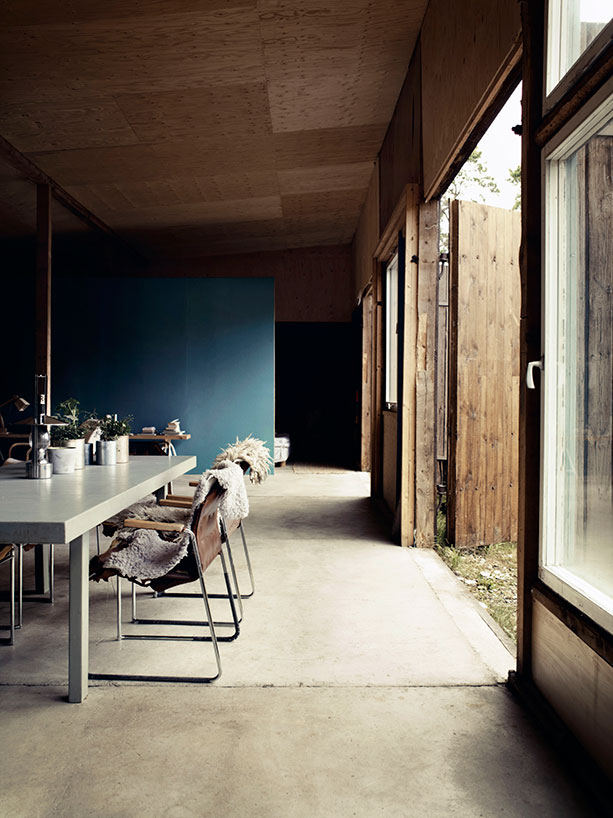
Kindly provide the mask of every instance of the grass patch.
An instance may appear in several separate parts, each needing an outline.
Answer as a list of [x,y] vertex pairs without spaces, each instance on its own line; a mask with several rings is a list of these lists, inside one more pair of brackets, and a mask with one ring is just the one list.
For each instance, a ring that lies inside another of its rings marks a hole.
[[446,563],[509,636],[515,641],[517,634],[517,543],[502,543],[469,549],[458,549],[439,542],[438,531],[436,550]]

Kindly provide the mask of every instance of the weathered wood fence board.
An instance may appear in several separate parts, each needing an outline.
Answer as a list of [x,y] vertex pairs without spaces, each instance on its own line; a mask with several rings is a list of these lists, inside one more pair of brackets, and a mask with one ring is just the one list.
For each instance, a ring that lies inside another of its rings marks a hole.
[[519,263],[520,214],[474,203],[454,202],[452,208],[450,287],[448,477],[448,539],[460,548],[517,539],[518,507],[517,480],[518,464],[519,333],[520,297]]

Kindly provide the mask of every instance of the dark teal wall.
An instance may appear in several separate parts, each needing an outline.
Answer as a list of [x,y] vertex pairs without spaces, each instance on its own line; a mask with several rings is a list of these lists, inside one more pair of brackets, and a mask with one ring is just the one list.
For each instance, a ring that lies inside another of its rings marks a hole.
[[134,431],[147,424],[163,428],[167,421],[179,417],[183,428],[192,435],[192,440],[178,443],[177,454],[197,454],[199,471],[207,468],[223,446],[251,434],[267,441],[272,450],[274,432],[274,279],[84,279],[56,279],[54,284],[52,370],[53,406],[66,397],[76,397],[84,408],[104,413],[134,414]]

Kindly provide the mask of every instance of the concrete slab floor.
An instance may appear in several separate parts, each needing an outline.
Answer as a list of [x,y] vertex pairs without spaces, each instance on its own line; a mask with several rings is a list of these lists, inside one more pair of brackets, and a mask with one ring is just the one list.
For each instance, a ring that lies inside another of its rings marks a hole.
[[[476,604],[433,552],[401,549],[391,543],[368,502],[369,476],[356,473],[316,474],[285,467],[260,486],[250,486],[251,514],[246,523],[257,594],[245,603],[245,616],[239,640],[221,646],[223,676],[215,685],[93,684],[83,705],[66,705],[67,548],[58,547],[55,606],[26,603],[24,625],[13,648],[0,648],[0,742],[4,758],[0,774],[0,816],[21,818],[157,816],[183,818],[208,814],[270,818],[366,816],[487,816],[590,816],[596,813],[502,684],[514,660]],[[91,669],[155,673],[202,673],[211,647],[197,643],[115,643],[113,584],[91,585]],[[192,616],[192,600],[151,600],[143,593],[143,606],[160,606]]]

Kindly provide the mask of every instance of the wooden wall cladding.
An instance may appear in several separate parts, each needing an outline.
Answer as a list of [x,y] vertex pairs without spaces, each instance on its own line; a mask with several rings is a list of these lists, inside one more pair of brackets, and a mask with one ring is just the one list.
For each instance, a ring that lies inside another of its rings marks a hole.
[[533,607],[532,662],[534,680],[539,689],[561,718],[598,762],[608,776],[613,777],[613,722],[611,718],[613,711],[613,667],[589,647],[540,602],[535,601]]
[[376,164],[372,170],[367,195],[361,211],[357,229],[354,237],[353,244],[354,284],[353,289],[355,300],[373,278],[374,262],[374,253],[379,241],[379,175],[378,168]]
[[420,68],[420,47],[418,43],[412,57],[402,89],[380,152],[380,223],[383,228],[388,222],[407,184],[412,183],[421,184],[421,91]]
[[421,29],[422,79],[422,97],[429,102],[423,110],[423,175],[424,191],[427,198],[441,194],[440,185],[446,171],[458,154],[475,126],[480,115],[489,107],[510,62],[518,56],[520,33],[520,4],[515,0],[466,0],[454,4],[446,0],[431,0]]
[[397,471],[398,449],[397,439],[398,429],[398,417],[396,412],[384,411],[382,415],[382,490],[383,498],[389,510],[395,515],[397,504]]
[[[155,0],[146,3],[90,0],[86,3],[24,1],[4,9],[0,38],[0,134],[121,236],[132,241],[146,257],[204,257],[212,254],[351,242],[374,162],[391,116],[428,0],[334,0],[333,4],[310,0]],[[8,234],[11,220],[0,225],[0,233]]]
[[314,247],[273,252],[251,253],[236,255],[222,255],[203,259],[196,263],[153,266],[147,270],[147,275],[165,276],[212,277],[271,277],[275,279],[275,321],[280,322],[350,322],[352,310],[352,259],[351,248],[349,244],[340,246]]

